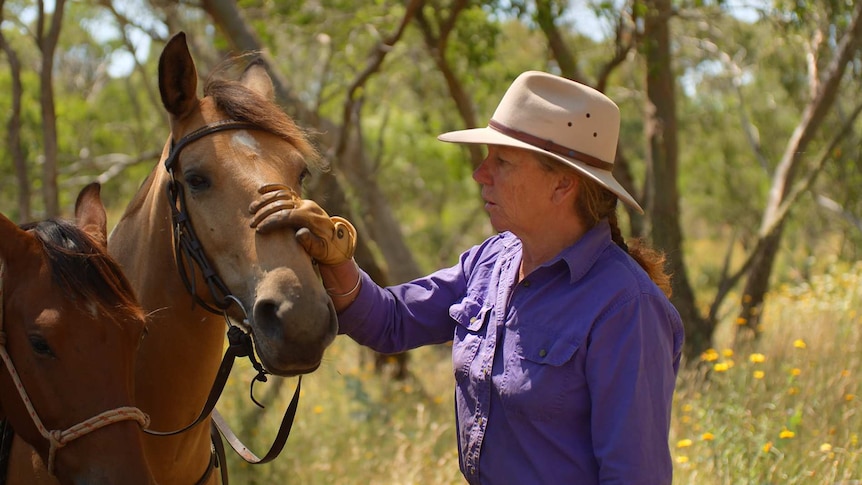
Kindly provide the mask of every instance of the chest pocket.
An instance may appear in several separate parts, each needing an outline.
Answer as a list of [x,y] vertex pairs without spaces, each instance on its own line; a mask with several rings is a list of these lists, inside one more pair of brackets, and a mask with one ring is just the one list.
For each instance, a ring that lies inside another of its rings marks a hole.
[[556,422],[562,425],[573,417],[573,407],[575,402],[587,394],[583,363],[576,356],[581,344],[581,339],[575,336],[562,334],[532,327],[522,329],[517,338],[518,342],[513,353],[507,359],[505,372],[500,382],[500,397],[508,413],[520,415],[530,420],[545,422]]
[[468,296],[448,309],[450,316],[457,323],[453,340],[453,364],[456,380],[460,382],[467,378],[470,366],[474,360],[481,345],[487,329],[486,325],[489,318],[490,309],[484,306],[484,302],[479,298]]

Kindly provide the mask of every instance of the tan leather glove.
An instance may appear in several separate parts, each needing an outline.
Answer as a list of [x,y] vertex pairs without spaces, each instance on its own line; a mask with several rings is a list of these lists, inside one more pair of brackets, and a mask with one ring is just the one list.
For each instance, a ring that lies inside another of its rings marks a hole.
[[259,190],[262,196],[251,204],[249,211],[254,216],[250,226],[263,234],[279,228],[289,227],[296,229],[297,240],[313,259],[324,265],[335,265],[352,259],[355,251],[357,236],[354,226],[347,220],[341,217],[331,217],[314,201],[301,199],[295,192],[286,186],[273,184],[264,186]]

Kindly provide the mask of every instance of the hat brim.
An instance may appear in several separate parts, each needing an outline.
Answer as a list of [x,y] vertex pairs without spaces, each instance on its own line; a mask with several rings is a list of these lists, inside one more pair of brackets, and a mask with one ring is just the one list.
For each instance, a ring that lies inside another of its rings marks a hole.
[[516,139],[490,128],[486,127],[448,132],[437,136],[438,140],[446,142],[465,144],[476,144],[499,145],[525,149],[551,157],[571,167],[605,187],[619,197],[622,201],[643,215],[644,211],[634,198],[619,184],[610,171],[597,168],[575,159],[562,156]]

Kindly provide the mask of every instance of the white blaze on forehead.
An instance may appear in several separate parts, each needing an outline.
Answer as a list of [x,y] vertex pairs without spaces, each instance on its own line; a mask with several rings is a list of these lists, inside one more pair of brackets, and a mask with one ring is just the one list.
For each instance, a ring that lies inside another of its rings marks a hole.
[[249,149],[257,153],[260,153],[260,146],[256,139],[246,130],[237,130],[231,138],[231,144],[236,149]]

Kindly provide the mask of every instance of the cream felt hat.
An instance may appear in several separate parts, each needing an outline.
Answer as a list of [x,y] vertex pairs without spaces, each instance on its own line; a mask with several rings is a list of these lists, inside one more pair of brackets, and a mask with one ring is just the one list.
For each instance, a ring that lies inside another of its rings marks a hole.
[[575,169],[599,183],[615,194],[625,203],[643,213],[643,209],[612,175],[620,127],[620,115],[618,106],[602,93],[588,86],[554,75],[537,71],[527,71],[517,77],[502,98],[487,127],[449,132],[438,136],[439,140],[446,142],[511,146],[545,154]]

